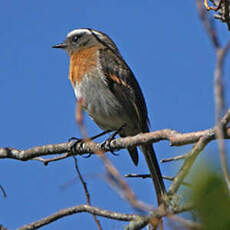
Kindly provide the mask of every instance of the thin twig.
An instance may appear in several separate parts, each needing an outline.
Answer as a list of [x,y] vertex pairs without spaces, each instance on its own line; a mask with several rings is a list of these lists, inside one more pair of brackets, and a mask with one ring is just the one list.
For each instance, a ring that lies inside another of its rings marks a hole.
[[[81,174],[80,170],[78,166],[77,158],[73,156],[74,161],[75,165],[75,168],[79,177],[80,180],[83,186],[84,192],[86,196],[87,204],[91,206],[91,201],[89,192],[87,186],[86,182],[84,180],[82,175]],[[92,214],[96,224],[99,230],[102,230],[102,227],[99,220],[98,220],[96,215],[94,214]]]
[[[141,179],[151,178],[151,175],[149,174],[126,174],[125,177],[130,178],[143,178]],[[174,177],[166,176],[162,176],[162,178],[166,180],[172,181],[176,178]],[[190,187],[193,186],[189,183],[185,182],[181,183],[186,186]]]
[[170,186],[168,190],[168,194],[171,195],[175,194],[179,188],[181,184],[182,184],[185,177],[188,173],[192,166],[196,158],[199,154],[204,148],[208,143],[208,137],[205,136],[201,138],[200,139],[194,146],[192,150],[189,154],[189,157],[187,157],[178,173],[175,177],[173,182]]
[[213,44],[216,49],[220,47],[219,39],[218,39],[215,28],[214,29],[214,24],[212,23],[210,23],[210,19],[208,17],[207,13],[206,13],[200,0],[196,0],[198,10],[201,21],[202,21],[205,28]]
[[[207,14],[199,2],[200,1],[197,1],[197,5],[200,13],[201,19],[204,25],[205,29],[206,29],[213,44],[216,49],[216,54],[217,58],[215,71],[214,78],[214,90],[216,110],[215,112],[216,118],[216,133],[218,140],[218,144],[220,157],[221,161],[222,169],[227,186],[229,192],[230,194],[230,176],[227,161],[225,145],[224,140],[224,126],[222,122],[220,122],[221,118],[221,117],[225,109],[224,93],[223,78],[222,79],[223,73],[223,66],[225,58],[226,55],[230,47],[230,41],[223,47],[220,46],[215,29],[214,30],[214,25],[208,17]],[[227,13],[227,17],[229,17],[229,2],[227,5],[226,1],[224,1],[225,7],[225,12],[228,11]],[[222,2],[222,1],[220,1],[219,2],[218,7],[220,7]]]
[[161,163],[165,163],[168,162],[181,160],[186,158],[188,154],[186,154],[188,153],[184,154],[173,157],[160,160]]
[[223,73],[223,67],[224,59],[228,50],[229,50],[230,44],[230,40],[224,48],[219,48],[217,51],[217,61],[214,80],[215,101],[216,107],[216,116],[217,132],[219,152],[220,156],[223,174],[226,182],[229,193],[230,193],[230,178],[228,166],[227,162],[226,149],[225,150],[224,135],[223,126],[221,122],[220,123],[221,116],[224,110],[225,110],[224,93],[223,81],[222,77]]
[[[214,78],[214,92],[216,109],[215,113],[216,117],[216,133],[218,140],[218,144],[220,157],[221,161],[222,169],[227,186],[229,192],[230,194],[230,178],[228,166],[227,161],[225,145],[224,140],[224,136],[223,123],[220,122],[223,112],[224,114],[225,108],[224,92],[223,79],[223,68],[225,57],[230,47],[230,41],[223,47],[220,46],[215,29],[214,30],[214,25],[210,20],[207,15],[200,3],[197,3],[198,6],[202,21],[204,25],[205,29],[206,29],[213,44],[216,49],[216,54],[217,58],[215,71]],[[218,4],[219,8],[222,2],[221,0]],[[230,7],[228,6],[226,5],[226,8]]]
[[149,174],[125,174],[124,176],[128,178],[143,178],[141,179],[151,178],[151,175]]
[[61,160],[69,157],[70,155],[71,157],[71,154],[67,152],[68,153],[66,153],[62,155],[51,158],[45,159],[41,157],[36,157],[31,160],[34,160],[41,161],[44,165],[48,165],[48,163]]

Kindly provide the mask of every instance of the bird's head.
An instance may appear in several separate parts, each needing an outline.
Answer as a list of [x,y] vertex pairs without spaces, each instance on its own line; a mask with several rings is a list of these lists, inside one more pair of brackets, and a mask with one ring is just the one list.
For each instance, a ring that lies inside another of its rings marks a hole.
[[53,46],[53,48],[60,48],[65,50],[70,55],[77,51],[82,49],[85,48],[90,48],[95,46],[99,46],[99,45],[107,47],[113,50],[114,51],[118,51],[117,47],[116,46],[112,40],[105,34],[99,31],[87,28],[83,28],[85,29],[76,29],[68,33],[64,42]]

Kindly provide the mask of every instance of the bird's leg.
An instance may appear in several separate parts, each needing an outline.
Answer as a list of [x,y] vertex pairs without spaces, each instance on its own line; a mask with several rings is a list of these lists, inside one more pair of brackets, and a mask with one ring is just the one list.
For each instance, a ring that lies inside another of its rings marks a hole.
[[[82,138],[72,137],[67,141],[71,142],[73,141],[75,142],[71,145],[70,149],[70,153],[72,153],[76,152],[76,145],[81,142],[83,143],[86,140]],[[93,140],[110,132],[112,131],[110,130],[106,130],[108,131],[104,131],[96,135],[89,138],[87,139],[89,140]],[[84,158],[89,158],[92,154],[89,153],[86,157],[85,155]]]
[[111,130],[108,130],[104,131],[90,138],[92,140],[93,140],[108,133],[112,131]]
[[[127,125],[125,124],[123,124],[120,128],[115,131],[114,132],[110,137],[103,142],[101,146],[102,146],[102,148],[106,146],[108,146],[110,149],[110,144],[113,139],[114,141],[115,136],[120,133],[122,129]],[[120,154],[116,154],[112,151],[110,151],[113,155],[117,156]]]

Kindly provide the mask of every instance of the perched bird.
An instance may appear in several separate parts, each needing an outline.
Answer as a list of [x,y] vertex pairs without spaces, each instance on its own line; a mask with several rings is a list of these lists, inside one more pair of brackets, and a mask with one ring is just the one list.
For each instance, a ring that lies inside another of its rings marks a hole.
[[[77,100],[81,102],[83,108],[102,130],[118,130],[123,126],[119,133],[120,137],[133,136],[139,133],[144,133],[149,132],[149,123],[146,105],[141,89],[131,70],[122,57],[115,43],[104,33],[88,28],[84,29],[77,29],[68,33],[64,42],[52,47],[64,49],[68,53],[70,57],[69,78],[74,89]],[[161,173],[152,144],[142,144],[141,149],[144,154],[155,188],[159,205],[162,202],[166,192]],[[128,151],[135,165],[138,165],[138,153],[136,147],[129,147]]]

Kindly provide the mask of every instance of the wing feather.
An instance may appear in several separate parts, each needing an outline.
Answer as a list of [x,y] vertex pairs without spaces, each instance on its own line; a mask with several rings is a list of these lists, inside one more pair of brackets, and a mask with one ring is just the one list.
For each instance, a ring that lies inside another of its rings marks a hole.
[[120,102],[124,106],[129,110],[130,117],[138,122],[140,130],[140,132],[148,132],[148,118],[146,104],[140,87],[134,75],[129,67],[119,53],[117,54],[108,48],[104,48],[99,50],[99,56],[102,69],[106,77],[106,81],[111,90],[115,96]]

